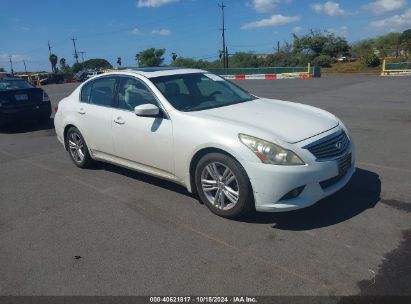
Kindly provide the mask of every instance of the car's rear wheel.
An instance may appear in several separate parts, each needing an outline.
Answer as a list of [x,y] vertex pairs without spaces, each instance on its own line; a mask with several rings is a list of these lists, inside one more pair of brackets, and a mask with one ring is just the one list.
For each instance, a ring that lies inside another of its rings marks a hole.
[[87,168],[92,165],[93,161],[89,153],[89,151],[85,141],[79,130],[75,127],[71,127],[67,132],[66,141],[66,146],[69,153],[70,157],[76,166],[82,168]]
[[227,155],[219,153],[210,153],[201,158],[197,165],[195,173],[195,180],[197,192],[201,201],[214,213],[220,216],[228,218],[237,218],[242,216],[249,212],[253,209],[254,203],[253,195],[251,185],[247,175],[243,167],[234,159]]

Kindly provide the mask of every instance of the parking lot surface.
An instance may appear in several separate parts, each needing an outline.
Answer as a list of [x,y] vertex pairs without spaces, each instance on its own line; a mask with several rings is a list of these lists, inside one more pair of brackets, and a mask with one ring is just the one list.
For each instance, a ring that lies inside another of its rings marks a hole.
[[[351,131],[356,144],[357,171],[352,180],[343,190],[312,207],[294,212],[274,214],[254,214],[240,221],[232,221],[214,216],[181,186],[107,164],[99,164],[92,170],[82,170],[75,167],[56,138],[53,126],[28,125],[9,127],[0,131],[0,295],[338,295],[411,295],[411,131],[411,78],[351,77],[331,77],[319,79],[237,82],[258,96],[290,100],[323,108],[340,117]],[[73,90],[76,84],[44,86],[54,104]]]

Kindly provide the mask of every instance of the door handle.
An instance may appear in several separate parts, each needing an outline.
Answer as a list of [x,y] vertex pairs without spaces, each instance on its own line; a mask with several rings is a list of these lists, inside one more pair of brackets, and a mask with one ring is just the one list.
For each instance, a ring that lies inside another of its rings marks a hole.
[[119,125],[124,125],[125,123],[125,122],[121,117],[117,117],[119,118],[114,119],[114,122]]
[[82,115],[86,114],[86,111],[82,108],[81,107],[78,111],[78,113]]

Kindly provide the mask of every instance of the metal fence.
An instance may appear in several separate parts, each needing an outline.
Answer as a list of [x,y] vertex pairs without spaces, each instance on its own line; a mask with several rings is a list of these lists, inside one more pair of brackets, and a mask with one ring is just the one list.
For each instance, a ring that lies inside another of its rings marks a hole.
[[411,75],[411,62],[407,62],[387,63],[385,59],[383,62],[382,69],[382,76],[388,76],[407,75]]
[[387,63],[386,66],[386,70],[411,70],[411,62],[402,62],[398,63]]

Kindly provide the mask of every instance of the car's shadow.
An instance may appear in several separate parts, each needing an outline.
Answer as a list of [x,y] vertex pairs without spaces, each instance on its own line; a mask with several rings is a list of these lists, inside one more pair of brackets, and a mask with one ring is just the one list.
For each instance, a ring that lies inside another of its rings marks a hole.
[[186,188],[178,184],[142,173],[118,166],[107,163],[100,162],[96,162],[91,169],[94,170],[104,170],[113,173],[125,176],[136,180],[145,183],[169,190],[189,197],[196,198],[196,196],[188,192]]
[[[249,215],[238,220],[238,221],[258,224],[269,224],[276,229],[300,231],[331,226],[350,219],[370,208],[373,208],[380,200],[381,186],[381,182],[378,175],[373,172],[357,168],[356,172],[353,176],[351,180],[342,190],[310,207],[296,211],[276,213],[260,213],[254,212]],[[129,177],[139,181],[179,193],[197,200],[197,195],[189,193],[184,187],[177,184],[120,167],[114,165],[103,163],[99,163],[93,168],[96,170],[104,170]]]
[[357,168],[356,172],[349,183],[340,191],[310,207],[294,211],[281,213],[253,213],[241,220],[250,223],[272,224],[272,227],[276,229],[296,231],[308,230],[330,226],[350,219],[370,208],[373,208],[380,200],[381,186],[381,182],[378,175],[373,172]]
[[35,122],[37,121],[29,122],[24,122],[11,124],[3,126],[0,126],[0,133],[7,134],[16,134],[27,133],[45,130],[53,130],[54,128],[54,123],[53,119],[48,120],[50,121],[44,122]]

